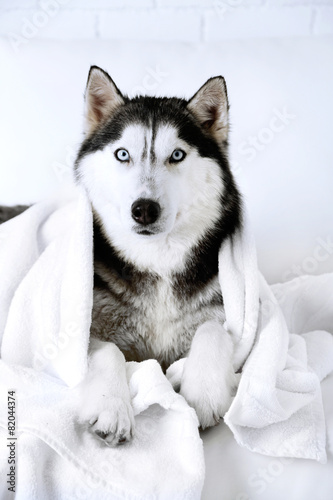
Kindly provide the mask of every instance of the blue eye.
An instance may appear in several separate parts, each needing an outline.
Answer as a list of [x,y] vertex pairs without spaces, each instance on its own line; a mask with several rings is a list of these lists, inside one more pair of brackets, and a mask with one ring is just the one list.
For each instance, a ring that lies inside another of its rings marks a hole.
[[183,150],[179,149],[175,149],[172,154],[169,161],[172,163],[174,162],[178,162],[182,161],[186,157],[186,153]]
[[130,158],[130,156],[127,150],[122,148],[115,151],[115,156],[119,161],[124,162],[128,162]]

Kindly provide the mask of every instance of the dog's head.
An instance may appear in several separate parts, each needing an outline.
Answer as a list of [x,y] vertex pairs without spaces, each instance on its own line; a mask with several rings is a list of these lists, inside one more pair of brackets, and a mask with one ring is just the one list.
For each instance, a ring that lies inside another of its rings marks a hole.
[[121,93],[107,73],[93,65],[89,73],[85,97],[85,114],[86,136],[79,152],[76,164],[77,179],[85,186],[95,211],[108,235],[116,245],[122,247],[122,241],[165,238],[179,233],[190,243],[199,239],[216,225],[223,215],[233,211],[232,204],[239,204],[238,194],[229,168],[226,154],[228,137],[228,103],[226,87],[223,77],[210,78],[190,100],[175,98],[135,97],[131,100]]

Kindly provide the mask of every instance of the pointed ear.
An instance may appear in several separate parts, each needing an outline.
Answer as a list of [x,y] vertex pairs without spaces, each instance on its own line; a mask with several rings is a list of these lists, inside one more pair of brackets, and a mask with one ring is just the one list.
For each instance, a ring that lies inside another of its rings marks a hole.
[[228,111],[229,107],[228,103],[227,90],[224,78],[221,75],[208,80],[189,101],[187,107],[189,111],[193,114],[203,128],[214,137],[219,144],[226,142],[228,138]]
[[113,114],[118,107],[125,103],[121,93],[114,83],[110,76],[100,68],[96,66],[92,66],[89,72],[85,94],[85,103],[86,107],[85,112],[85,131],[89,133],[93,132],[99,124],[103,122]]

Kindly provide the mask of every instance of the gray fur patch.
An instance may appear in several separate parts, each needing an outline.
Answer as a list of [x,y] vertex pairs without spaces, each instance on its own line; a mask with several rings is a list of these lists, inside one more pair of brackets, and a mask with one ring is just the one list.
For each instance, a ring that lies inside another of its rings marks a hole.
[[162,278],[156,279],[152,275],[141,276],[132,276],[130,281],[120,277],[115,277],[113,272],[97,266],[96,271],[107,286],[97,285],[94,289],[94,301],[91,334],[101,340],[111,341],[117,345],[124,354],[127,361],[140,361],[151,358],[157,359],[164,370],[174,361],[187,354],[190,348],[192,339],[198,327],[207,320],[216,320],[223,324],[225,318],[222,303],[222,299],[219,284],[216,278],[203,289],[190,299],[186,297],[182,300],[175,294],[173,283]]

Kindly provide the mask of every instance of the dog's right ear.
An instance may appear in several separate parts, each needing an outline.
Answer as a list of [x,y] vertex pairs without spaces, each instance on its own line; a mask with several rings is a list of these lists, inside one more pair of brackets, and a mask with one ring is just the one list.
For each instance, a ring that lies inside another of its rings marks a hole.
[[88,134],[92,133],[97,127],[100,124],[110,117],[118,107],[124,104],[124,99],[121,93],[114,83],[110,76],[103,70],[96,66],[91,66],[88,77],[85,94],[85,132]]
[[221,76],[217,76],[209,79],[188,102],[188,110],[192,113],[199,123],[201,127],[214,137],[218,144],[226,144],[228,139],[228,111],[229,107],[225,79]]

